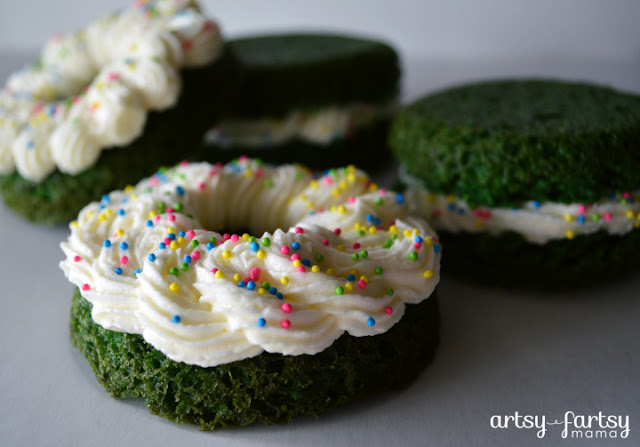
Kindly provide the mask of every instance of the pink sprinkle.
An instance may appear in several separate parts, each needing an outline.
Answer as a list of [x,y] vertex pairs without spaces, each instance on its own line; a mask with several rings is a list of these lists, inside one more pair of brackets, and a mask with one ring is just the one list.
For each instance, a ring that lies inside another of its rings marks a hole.
[[283,320],[281,326],[285,329],[289,329],[291,325],[291,323],[288,319],[284,319],[286,320]]
[[586,206],[584,205],[579,205],[578,208],[578,213],[583,214],[586,212]]
[[280,250],[282,254],[286,254],[285,255],[289,253],[289,248],[286,246],[282,246]]
[[197,250],[193,252],[192,251],[191,258],[196,261],[200,259],[201,255],[201,253]]
[[244,155],[243,155],[241,156],[240,156],[238,160],[239,160],[240,163],[244,163],[248,161],[248,156]]
[[362,280],[359,280],[358,284],[359,288],[363,289],[365,288],[367,284],[366,281]]
[[250,274],[252,280],[254,281],[258,281],[260,277],[261,273],[261,269],[256,267],[256,268],[251,269]]
[[384,195],[386,194],[386,190],[384,189],[380,189],[379,191],[380,195]]
[[387,306],[386,308],[385,306],[385,313],[391,315],[393,312],[393,310],[391,306]]
[[214,26],[212,22],[213,21],[207,20],[203,25],[203,26],[202,30],[205,32],[212,30]]
[[254,175],[258,178],[262,177],[263,173],[262,169],[256,169],[254,173]]
[[214,275],[219,269],[214,267],[214,268],[211,269],[211,271]]
[[338,237],[341,233],[341,229],[340,228],[336,228],[334,231],[334,232]]
[[231,239],[232,242],[237,242],[239,240],[239,236],[237,234],[233,234],[230,239]]
[[414,248],[419,249],[420,249],[421,245],[421,243],[419,242],[415,242],[414,244]]
[[172,240],[171,238],[167,237],[166,236],[163,240],[163,241],[167,246],[171,244]]
[[181,167],[182,165],[183,167],[188,166],[188,162],[186,160],[182,160],[180,163]]
[[609,212],[608,212],[604,214],[604,218],[606,221],[610,221],[612,217],[611,213]]
[[223,236],[223,238],[225,241],[230,239],[231,237],[229,233],[224,233]]
[[75,257],[74,255],[73,261],[75,262],[79,262],[81,261],[81,257],[76,255]]
[[89,284],[86,284],[86,283],[82,285],[81,288],[83,291],[87,291],[91,289],[90,288]]
[[487,219],[490,218],[491,214],[489,210],[482,210],[481,212],[481,216],[483,219]]
[[352,196],[351,195],[348,199],[348,202],[351,204],[355,203],[355,198]]
[[433,212],[434,217],[439,217],[441,214],[441,210],[439,209],[435,209]]
[[289,303],[283,303],[281,307],[284,313],[290,313],[292,309],[291,304]]
[[152,186],[158,186],[160,182],[160,180],[155,176],[154,175],[151,179],[151,182]]
[[306,272],[306,270],[304,266],[299,266],[297,269],[298,272]]
[[195,232],[192,230],[188,230],[186,234],[187,237],[189,238],[193,238],[195,236]]
[[329,244],[329,241],[325,239],[323,241],[322,239],[322,244],[326,246],[330,245]]
[[211,169],[209,172],[209,176],[212,177],[213,177],[217,174],[217,170],[215,169]]
[[628,192],[623,192],[622,197],[625,199],[629,199],[630,195],[630,193]]
[[39,113],[43,108],[43,105],[41,104],[36,104],[33,108],[33,112],[35,113]]
[[168,207],[170,208],[167,208],[166,212],[168,213],[172,213],[176,210],[172,207]]
[[328,176],[325,176],[324,178],[324,182],[327,184],[331,184],[332,183],[332,179]]
[[156,223],[159,222],[160,218],[160,217],[158,214],[155,218]]
[[295,253],[291,255],[290,260],[293,261],[298,260],[300,259],[300,255],[296,253]]
[[357,242],[356,241],[353,245],[353,249],[357,249],[361,247],[361,244]]
[[473,210],[473,212],[474,216],[479,217],[481,216],[481,210],[477,208]]
[[205,189],[205,185],[206,186],[204,182],[200,182],[198,186],[200,190],[201,190]]
[[304,233],[304,230],[303,229],[299,227],[295,227],[294,231],[296,232],[294,233],[300,234]]
[[169,221],[174,222],[176,219],[175,215],[171,214],[173,215],[169,215],[168,218]]
[[120,259],[121,264],[125,265],[129,262],[129,258],[126,256],[122,256]]
[[116,80],[117,80],[120,78],[120,74],[116,72],[111,72],[107,74],[107,79],[111,81]]

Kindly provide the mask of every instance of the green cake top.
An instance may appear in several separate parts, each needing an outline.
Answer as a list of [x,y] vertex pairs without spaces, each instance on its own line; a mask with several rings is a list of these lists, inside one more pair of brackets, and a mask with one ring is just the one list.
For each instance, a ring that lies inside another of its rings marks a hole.
[[609,88],[585,84],[543,80],[517,80],[479,83],[450,89],[425,97],[403,110],[395,120],[390,139],[393,149],[410,174],[420,178],[427,188],[435,192],[452,193],[472,203],[491,206],[506,206],[533,199],[567,203],[596,201],[611,193],[637,188],[639,184],[640,148],[640,96],[619,92]]
[[383,42],[341,35],[323,34],[280,34],[276,35],[247,37],[230,41],[228,46],[239,62],[245,77],[245,86],[236,112],[237,116],[248,117],[285,114],[293,108],[309,108],[354,102],[378,103],[390,100],[397,94],[400,74],[398,57],[393,48]]

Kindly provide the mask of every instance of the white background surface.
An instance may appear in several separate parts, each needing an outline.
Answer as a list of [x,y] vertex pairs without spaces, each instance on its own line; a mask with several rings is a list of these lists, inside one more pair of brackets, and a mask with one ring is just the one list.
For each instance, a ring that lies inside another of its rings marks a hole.
[[[492,445],[518,446],[575,445],[640,445],[640,275],[594,290],[545,296],[538,294],[476,288],[445,279],[439,287],[442,311],[442,341],[434,362],[407,391],[357,402],[316,420],[301,418],[286,426],[259,426],[205,433],[170,423],[149,414],[139,402],[113,400],[99,387],[85,359],[68,341],[68,312],[73,289],[57,266],[63,255],[57,244],[68,236],[66,227],[46,228],[23,222],[0,203],[0,225],[3,256],[0,265],[0,446],[81,446],[236,445],[240,446],[287,445],[381,446],[388,445]],[[272,29],[294,19],[302,25],[329,22],[338,28],[375,32],[394,40],[405,55],[405,97],[410,99],[444,85],[480,78],[530,75],[590,80],[640,92],[640,36],[637,28],[638,2],[537,1],[526,7],[509,6],[514,2],[464,2],[472,7],[459,16],[454,6],[404,1],[406,9],[377,5],[365,8],[324,1],[300,7],[291,2],[239,2],[235,7],[228,1],[208,2],[228,31]],[[76,28],[101,11],[110,9],[111,1],[65,8],[69,1],[3,2],[0,7],[0,48],[35,49],[52,31]],[[550,427],[543,440],[537,439],[534,430],[490,429],[489,419],[494,415],[532,414],[560,420],[568,410],[585,415],[609,414],[630,416],[630,439],[607,442],[569,441],[561,439],[559,427]],[[4,52],[0,53],[0,80],[16,67],[31,60],[35,53]],[[40,35],[46,18],[54,17],[57,26]],[[571,13],[576,17],[570,27],[565,26]]]

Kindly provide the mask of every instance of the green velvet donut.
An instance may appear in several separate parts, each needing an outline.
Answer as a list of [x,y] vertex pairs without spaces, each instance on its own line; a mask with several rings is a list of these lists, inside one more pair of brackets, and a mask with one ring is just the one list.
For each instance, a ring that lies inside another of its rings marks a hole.
[[246,425],[253,423],[272,424],[286,423],[296,416],[306,414],[316,417],[353,399],[386,391],[402,389],[412,382],[433,357],[438,340],[439,323],[437,297],[435,293],[417,305],[409,305],[401,321],[384,334],[368,337],[353,337],[345,334],[323,351],[315,355],[286,356],[279,354],[264,353],[252,358],[207,368],[172,361],[146,343],[141,336],[109,331],[96,324],[91,317],[91,304],[76,291],[72,302],[70,327],[72,344],[80,349],[90,363],[98,380],[114,398],[132,397],[144,399],[150,412],[178,423],[196,424],[203,430]]

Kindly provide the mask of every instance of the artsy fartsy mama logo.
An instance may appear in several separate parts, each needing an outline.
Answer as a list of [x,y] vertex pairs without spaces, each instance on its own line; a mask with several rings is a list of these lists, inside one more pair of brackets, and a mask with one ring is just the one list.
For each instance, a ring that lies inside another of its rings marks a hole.
[[514,429],[535,430],[537,438],[544,438],[549,430],[556,427],[561,429],[561,437],[565,439],[605,439],[628,438],[630,433],[629,415],[608,415],[600,411],[596,414],[580,414],[573,411],[566,411],[562,418],[548,418],[544,415],[538,415],[522,414],[517,411],[509,415],[493,415],[490,419],[490,426],[495,429]]

